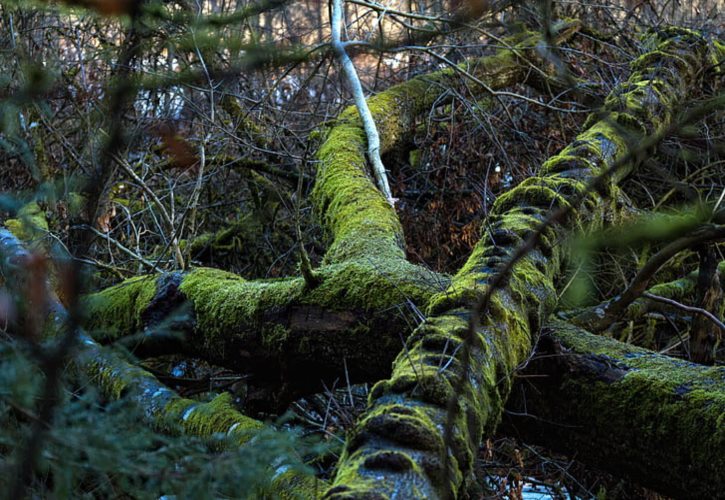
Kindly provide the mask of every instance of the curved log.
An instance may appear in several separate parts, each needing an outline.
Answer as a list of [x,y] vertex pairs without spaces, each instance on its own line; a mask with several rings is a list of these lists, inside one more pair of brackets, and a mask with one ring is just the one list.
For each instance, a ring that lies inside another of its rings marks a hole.
[[[366,138],[364,128],[356,108],[352,106],[343,111],[327,133],[317,153],[319,164],[311,199],[331,237],[331,242],[324,260],[329,263],[380,256],[397,260],[405,260],[402,228],[394,209],[377,188],[368,171],[366,160]],[[391,151],[413,128],[417,119],[435,104],[440,105],[446,102],[445,93],[461,78],[453,68],[443,70],[415,77],[368,99],[368,106],[375,121],[381,141],[381,155]],[[504,40],[505,49],[499,50],[496,54],[465,63],[465,70],[474,77],[485,82],[489,89],[500,89],[524,80],[529,72],[528,58],[536,58],[535,48],[543,41],[540,33],[525,32],[517,37]],[[566,21],[553,27],[557,43],[566,40],[580,28],[577,21]],[[482,94],[488,90],[477,85],[473,91]]]
[[[602,113],[590,119],[590,127],[558,155],[545,162],[538,177],[531,178],[497,199],[489,218],[491,229],[478,245],[447,291],[430,300],[430,319],[418,328],[396,360],[391,378],[376,384],[371,393],[369,407],[347,441],[332,488],[326,494],[326,498],[456,498],[468,480],[481,437],[495,430],[511,386],[511,373],[531,354],[533,334],[552,310],[556,297],[554,282],[560,276],[563,257],[559,242],[569,228],[582,224],[601,224],[602,198],[598,192],[588,193],[582,207],[573,207],[567,218],[546,229],[537,247],[513,267],[507,288],[494,294],[489,311],[471,340],[470,359],[461,360],[463,338],[468,336],[467,308],[487,288],[487,283],[553,207],[568,205],[567,199],[583,195],[588,182],[629,158],[630,146],[645,135],[666,129],[671,124],[678,101],[697,77],[704,62],[707,42],[694,32],[671,29],[650,34],[651,50],[633,63],[634,74],[611,94]],[[636,163],[636,158],[618,170],[603,190],[606,194]],[[451,441],[445,441],[449,401],[455,406]],[[462,391],[455,390],[462,380]]]
[[632,480],[666,495],[678,498],[717,498],[725,487],[725,367],[708,367],[672,358],[593,334],[561,321],[554,321],[546,325],[536,353],[519,378],[507,407],[505,431],[511,431],[526,441],[576,456],[578,460]]

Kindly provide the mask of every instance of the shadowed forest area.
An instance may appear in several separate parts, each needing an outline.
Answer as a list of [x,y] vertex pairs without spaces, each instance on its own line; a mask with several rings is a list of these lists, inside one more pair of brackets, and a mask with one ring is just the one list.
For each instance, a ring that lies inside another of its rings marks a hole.
[[723,0],[329,0],[64,0],[55,2],[10,0],[0,4],[0,498],[252,498],[407,499],[411,498],[610,499],[725,498],[725,25]]

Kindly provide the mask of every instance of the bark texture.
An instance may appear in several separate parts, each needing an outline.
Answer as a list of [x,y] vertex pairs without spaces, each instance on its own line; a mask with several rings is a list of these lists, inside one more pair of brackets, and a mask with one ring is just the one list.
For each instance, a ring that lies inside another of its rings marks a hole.
[[[447,291],[430,300],[429,319],[414,332],[408,345],[395,360],[392,377],[375,385],[371,393],[368,409],[348,439],[333,486],[325,495],[329,498],[446,498],[458,496],[468,479],[481,437],[495,430],[511,386],[511,373],[529,357],[532,346],[532,335],[552,310],[556,297],[554,284],[560,275],[563,257],[560,242],[568,228],[600,222],[603,200],[598,192],[589,193],[581,207],[573,207],[568,217],[546,231],[537,248],[513,268],[507,288],[494,294],[488,316],[480,319],[481,327],[475,332],[468,368],[464,371],[460,354],[468,324],[467,311],[495,273],[544,218],[548,211],[583,193],[588,181],[621,162],[638,139],[668,127],[681,97],[701,72],[707,44],[701,36],[685,30],[665,30],[649,34],[649,51],[632,64],[633,75],[608,97],[603,113],[592,118],[588,129],[563,151],[543,165],[540,176],[529,179],[496,200],[489,219],[490,231],[484,236]],[[444,441],[449,401],[456,403],[451,442]],[[631,163],[618,170],[604,190],[607,195],[635,164]],[[463,374],[462,391],[454,392]]]
[[534,357],[518,380],[509,403],[505,429],[519,435],[525,441],[575,455],[577,459],[676,498],[717,498],[725,488],[725,367],[708,367],[672,358],[593,334],[561,321],[554,321],[547,325]]

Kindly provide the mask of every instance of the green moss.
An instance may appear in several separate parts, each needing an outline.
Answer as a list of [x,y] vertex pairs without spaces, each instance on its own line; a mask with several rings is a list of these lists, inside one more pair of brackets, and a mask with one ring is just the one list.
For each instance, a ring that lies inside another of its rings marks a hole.
[[37,202],[34,201],[26,204],[18,210],[16,218],[6,220],[5,225],[9,231],[13,233],[17,238],[23,241],[33,240],[47,233],[49,229],[45,211],[41,209]]
[[401,304],[406,311],[408,302],[423,306],[445,278],[402,260],[372,258],[364,262],[350,261],[317,269],[320,282],[314,289],[308,289],[302,278],[249,282],[229,273],[211,269],[197,269],[188,274],[179,288],[193,303],[197,322],[197,337],[189,341],[217,359],[232,359],[234,354],[225,350],[231,346],[259,346],[270,355],[283,352],[290,357],[316,354],[331,357],[342,349],[355,360],[369,352],[371,356],[399,341],[401,332],[390,331],[371,351],[364,346],[369,343],[369,325],[359,322],[345,330],[333,333],[310,331],[292,333],[289,326],[275,321],[275,312],[279,313],[279,321],[284,321],[286,312],[303,307],[311,307],[318,311],[326,311],[331,315],[338,311],[347,315],[359,313],[361,319],[385,315],[402,326],[406,323],[403,317],[393,310]]
[[321,498],[322,494],[328,486],[326,482],[310,475],[302,474],[292,469],[287,471],[274,478],[273,492],[276,498],[283,500],[313,500]]
[[76,366],[80,368],[93,379],[107,397],[114,400],[127,396],[138,403],[155,426],[162,430],[173,432],[182,431],[188,434],[203,437],[211,437],[220,433],[237,444],[241,444],[249,440],[255,432],[264,428],[263,424],[242,414],[234,408],[230,393],[222,393],[209,402],[203,403],[181,397],[161,384],[151,375],[140,367],[131,364],[91,342],[85,344],[85,351],[76,359]]
[[326,266],[319,269],[321,283],[315,289],[308,292],[301,302],[311,304],[327,304],[340,310],[353,309],[368,311],[377,311],[387,309],[392,306],[410,301],[420,307],[425,307],[430,296],[448,283],[446,277],[412,264],[404,260],[379,258],[376,254],[371,254],[367,259],[359,261],[350,261],[332,266]]
[[81,301],[80,308],[84,315],[83,324],[96,338],[113,339],[140,331],[143,327],[141,316],[146,309],[156,293],[156,278],[152,276],[141,276],[129,279],[120,284],[84,297]]
[[[325,259],[328,264],[375,255],[400,259],[404,258],[402,229],[394,210],[381,195],[370,176],[366,161],[366,137],[356,109],[351,107],[343,111],[335,124],[329,131],[317,154],[319,164],[312,199],[332,239]],[[418,116],[428,111],[433,104],[446,104],[439,100],[444,91],[454,85],[460,76],[450,68],[426,75],[422,75],[390,88],[368,100],[368,105],[377,126],[381,141],[382,155],[391,150],[411,131]],[[524,33],[508,42],[516,50],[503,50],[494,55],[466,64],[465,70],[487,81],[490,88],[501,88],[523,77],[526,68],[519,61],[517,53],[535,46],[539,39],[539,34]]]
[[725,43],[713,37],[709,40],[708,53],[708,58],[716,75],[725,73]]
[[586,184],[580,180],[554,175],[528,178],[513,189],[501,195],[495,202],[493,210],[497,213],[503,213],[517,206],[524,205],[528,207],[539,208],[550,210],[569,206],[568,199],[572,199],[584,191]]
[[[379,494],[395,491],[401,485],[426,484],[428,495],[455,496],[472,462],[482,432],[492,432],[502,413],[502,406],[511,388],[511,374],[517,366],[528,358],[532,345],[531,330],[536,331],[554,307],[556,299],[554,281],[561,273],[563,228],[587,223],[600,224],[606,210],[599,193],[592,193],[580,207],[569,207],[569,201],[582,193],[587,181],[616,165],[629,152],[629,147],[647,127],[641,125],[647,120],[656,129],[666,126],[671,117],[668,113],[649,112],[651,106],[669,104],[680,96],[669,97],[666,92],[684,90],[664,83],[632,79],[622,89],[623,100],[610,100],[606,120],[597,115],[591,124],[563,154],[561,159],[549,161],[542,177],[529,179],[497,200],[489,217],[489,231],[476,246],[467,262],[453,279],[450,288],[430,299],[428,313],[438,317],[430,318],[414,332],[408,344],[395,361],[391,378],[376,385],[370,394],[370,409],[348,441],[334,488],[327,493],[341,497],[360,496],[372,489]],[[508,287],[495,292],[476,332],[469,333],[466,311],[489,286],[489,281],[515,254],[516,249],[539,225],[547,212],[555,207],[571,208],[568,217],[546,230],[536,250],[514,265],[508,278]],[[443,452],[451,457],[452,471],[442,471],[442,453],[435,451],[448,420],[447,404],[453,400],[456,408],[450,449]],[[680,57],[663,61],[676,47],[666,41],[667,51],[652,60],[677,66]],[[411,460],[399,456],[390,462],[374,460],[382,450],[406,454]],[[623,167],[613,176],[612,185],[602,189],[603,194],[616,192],[613,184],[628,172]],[[396,474],[392,461],[405,470],[404,481]],[[417,466],[427,471],[428,479],[422,478]],[[468,353],[466,364],[461,361],[462,352]],[[466,347],[462,340],[473,334]],[[556,175],[568,171],[575,175]]]
[[303,279],[297,279],[249,282],[234,274],[215,269],[205,268],[197,268],[186,275],[178,289],[194,304],[194,312],[197,324],[196,329],[199,334],[194,341],[217,359],[224,357],[226,344],[233,336],[254,335],[258,334],[254,329],[258,324],[266,307],[272,309],[282,307],[301,294],[304,289]]
[[227,393],[221,393],[212,400],[206,403],[180,398],[166,405],[159,417],[169,421],[170,425],[177,425],[186,433],[203,437],[211,437],[215,434],[221,433],[239,444],[246,442],[253,436],[254,432],[263,429],[263,424],[240,413],[233,407],[231,394]]
[[581,142],[575,147],[569,146],[557,155],[551,157],[543,163],[540,169],[540,175],[562,174],[569,176],[587,176],[594,166],[587,158],[597,156],[598,150],[593,144],[586,142]]
[[[697,482],[706,478],[716,484],[724,483],[725,459],[721,452],[725,443],[725,367],[707,367],[668,357],[589,333],[557,321],[552,324],[556,339],[566,347],[569,353],[589,357],[596,356],[621,372],[621,378],[596,383],[574,377],[561,388],[568,394],[577,393],[578,399],[569,403],[587,415],[587,427],[594,429],[611,429],[613,421],[623,424],[620,430],[628,435],[618,438],[637,454],[646,449],[651,454],[666,453],[667,459],[643,464],[661,470],[686,470],[684,476],[696,475],[685,482]],[[692,472],[691,467],[708,469],[710,473]]]
[[131,390],[138,384],[144,380],[152,377],[148,374],[139,368],[115,358],[111,355],[101,352],[100,348],[94,350],[94,359],[86,359],[84,365],[85,371],[102,391],[105,396],[113,400],[119,399]]
[[[545,210],[525,205],[523,197],[515,208],[509,208],[504,200],[502,209],[498,206],[494,206],[493,211],[506,210],[501,214],[495,213],[490,217],[492,230],[487,233],[475,247],[468,260],[453,279],[449,288],[431,298],[427,312],[430,316],[453,308],[473,305],[485,291],[487,282],[511,255],[516,246],[522,244],[525,240],[540,224]],[[558,268],[561,257],[559,245],[553,227],[542,235],[538,251],[532,253],[515,267],[511,284],[520,291],[519,298],[530,295],[531,299],[525,301],[530,304],[542,304],[546,307],[552,306],[537,284],[550,282],[543,281],[542,268],[546,270],[548,280]],[[531,191],[527,187],[518,193]],[[549,193],[551,189],[544,187],[545,193]],[[542,196],[539,191],[536,196]]]
[[365,137],[361,125],[344,121],[332,130],[317,154],[320,163],[312,196],[332,237],[332,242],[324,260],[331,263],[373,255],[380,255],[392,258],[404,259],[402,228],[395,212],[375,186],[367,171],[365,156]]

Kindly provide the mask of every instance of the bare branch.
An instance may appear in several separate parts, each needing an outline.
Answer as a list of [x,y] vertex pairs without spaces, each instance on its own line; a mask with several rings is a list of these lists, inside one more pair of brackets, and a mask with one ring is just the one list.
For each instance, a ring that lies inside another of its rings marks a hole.
[[725,332],[725,324],[710,312],[702,308],[686,305],[674,300],[647,292],[641,294],[645,297],[655,301],[664,303],[685,311],[700,314],[706,317],[719,327],[719,328]]
[[332,44],[333,50],[342,68],[352,92],[354,101],[363,124],[368,143],[368,156],[379,188],[390,204],[394,206],[395,202],[387,178],[387,174],[380,155],[380,138],[374,120],[366,101],[361,83],[352,61],[345,50],[345,44],[341,41],[342,11],[342,0],[333,0],[331,20]]

